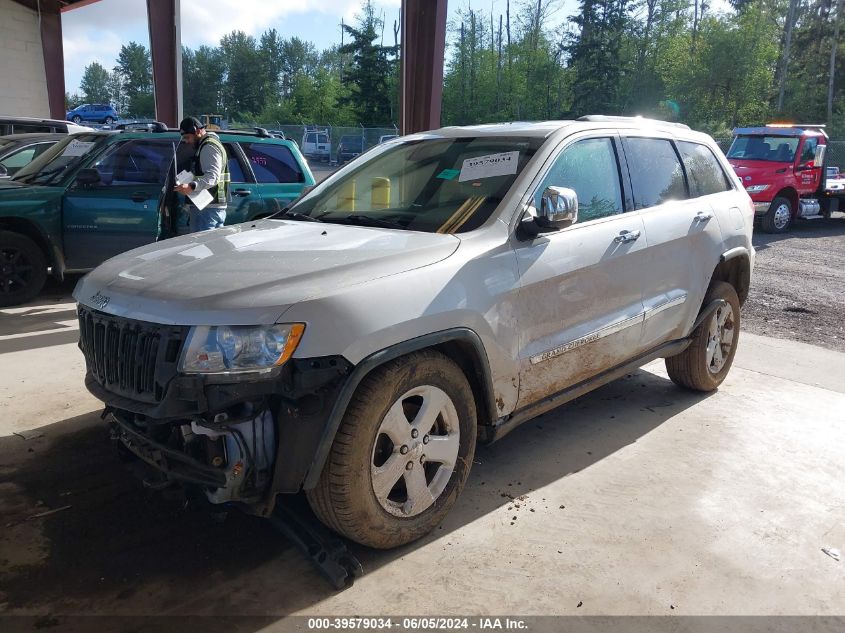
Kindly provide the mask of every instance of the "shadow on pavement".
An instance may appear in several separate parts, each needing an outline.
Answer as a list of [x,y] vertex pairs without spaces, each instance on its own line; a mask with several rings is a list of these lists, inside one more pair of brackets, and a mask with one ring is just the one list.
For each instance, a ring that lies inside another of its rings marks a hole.
[[[0,534],[0,613],[139,615],[164,614],[174,615],[281,616],[310,607],[334,592],[299,552],[265,521],[233,510],[223,522],[214,522],[207,513],[183,510],[144,490],[120,462],[97,411],[27,432],[28,440],[16,435],[0,438],[0,515],[5,528]],[[366,574],[356,582],[367,583],[367,573],[434,542],[484,516],[563,477],[571,476],[634,442],[680,412],[700,402],[706,396],[681,391],[664,378],[641,370],[526,424],[490,447],[479,447],[467,487],[443,525],[426,538],[403,548],[384,552],[353,545],[351,549],[360,558]],[[242,621],[236,630],[257,630],[268,623],[262,618]],[[550,521],[561,509],[555,506],[547,512]]]

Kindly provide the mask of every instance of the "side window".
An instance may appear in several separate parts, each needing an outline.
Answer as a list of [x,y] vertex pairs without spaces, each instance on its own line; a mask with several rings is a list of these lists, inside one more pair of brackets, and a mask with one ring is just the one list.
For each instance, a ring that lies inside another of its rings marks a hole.
[[689,181],[690,193],[691,198],[732,190],[730,183],[715,155],[707,146],[696,143],[686,142],[678,142],[678,147],[683,159]]
[[227,164],[230,177],[230,182],[235,183],[243,183],[248,182],[246,178],[236,151],[232,144],[228,143],[224,143],[224,147],[227,155]]
[[173,159],[173,149],[171,143],[158,143],[145,140],[129,140],[112,146],[94,165],[100,174],[101,180],[104,185],[147,185],[164,183],[169,168]]
[[297,183],[304,182],[304,175],[294,156],[286,146],[267,143],[241,143],[251,165],[257,181],[261,183]]
[[535,206],[539,209],[543,190],[550,186],[566,187],[575,190],[578,198],[578,223],[622,213],[623,209],[620,175],[616,154],[611,138],[597,138],[579,141],[564,149],[545,178],[535,195]]
[[805,164],[814,160],[816,148],[818,144],[818,139],[814,138],[806,138],[804,143],[800,159],[800,164]]
[[19,170],[31,162],[36,155],[37,146],[28,146],[17,151],[9,155],[0,162],[6,169],[7,175],[12,176]]
[[668,201],[688,198],[682,167],[670,140],[629,137],[626,141],[626,152],[632,183],[636,210],[662,204]]

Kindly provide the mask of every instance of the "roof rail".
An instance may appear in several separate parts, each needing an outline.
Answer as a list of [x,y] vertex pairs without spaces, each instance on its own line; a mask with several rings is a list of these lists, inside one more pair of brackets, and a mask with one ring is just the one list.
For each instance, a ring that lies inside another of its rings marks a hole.
[[647,123],[651,123],[670,126],[685,129],[690,129],[688,125],[681,123],[665,121],[637,116],[633,117],[625,116],[599,115],[585,115],[575,119],[579,121],[592,122],[624,122],[635,123],[640,122]]
[[168,128],[164,123],[156,121],[137,121],[135,122],[129,122],[118,124],[114,129],[122,131],[148,131],[156,133],[169,132]]

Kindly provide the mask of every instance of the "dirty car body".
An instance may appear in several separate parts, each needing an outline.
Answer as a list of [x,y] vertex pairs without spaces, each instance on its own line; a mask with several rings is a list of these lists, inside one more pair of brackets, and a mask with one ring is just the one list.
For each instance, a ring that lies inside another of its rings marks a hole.
[[[335,173],[285,212],[273,218],[139,248],[109,260],[79,282],[76,291],[88,389],[104,402],[119,448],[148,466],[151,484],[182,483],[199,490],[213,503],[235,503],[249,512],[268,516],[279,494],[305,490],[319,517],[334,529],[362,543],[387,548],[419,537],[444,516],[465,481],[475,440],[494,441],[519,424],[655,358],[681,356],[711,321],[716,328],[729,302],[712,296],[712,288],[724,283],[742,302],[748,291],[754,253],[750,240],[754,208],[711,138],[683,127],[639,120],[595,117],[577,121],[450,128],[406,137],[378,147]],[[328,505],[329,477],[343,478],[330,455],[351,455],[360,450],[364,461],[349,466],[367,474],[358,497],[363,524],[346,525]],[[379,406],[370,431],[355,416]],[[344,438],[361,431],[361,441],[343,448]],[[396,528],[387,538],[373,524]],[[392,379],[398,396],[385,395]]]

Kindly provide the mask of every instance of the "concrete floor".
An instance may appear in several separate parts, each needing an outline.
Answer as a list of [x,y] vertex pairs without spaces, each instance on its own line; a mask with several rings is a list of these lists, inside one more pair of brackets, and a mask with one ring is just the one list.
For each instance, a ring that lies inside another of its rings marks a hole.
[[355,548],[366,573],[347,591],[334,592],[301,555],[263,521],[235,513],[216,525],[197,513],[181,512],[143,491],[118,462],[99,418],[100,404],[85,391],[73,309],[66,283],[27,307],[0,310],[0,596],[0,614],[216,614],[278,617],[291,614],[354,614],[810,615],[845,615],[845,566],[820,551],[826,546],[845,551],[845,453],[842,449],[845,418],[845,355],[797,343],[742,334],[734,368],[720,391],[705,397],[681,391],[668,381],[660,361],[521,427],[493,446],[480,448],[465,492],[442,526],[422,541],[388,553]]

